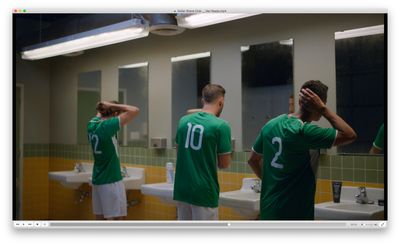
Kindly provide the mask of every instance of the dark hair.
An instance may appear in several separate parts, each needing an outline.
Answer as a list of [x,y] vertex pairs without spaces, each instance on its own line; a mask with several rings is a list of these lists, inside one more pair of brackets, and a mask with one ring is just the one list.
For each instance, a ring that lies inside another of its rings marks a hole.
[[225,97],[225,90],[221,85],[215,84],[207,84],[202,90],[202,97],[205,103],[211,103],[221,96]]
[[301,89],[303,89],[307,88],[311,90],[320,97],[322,101],[326,102],[327,100],[327,96],[328,86],[327,86],[318,80],[309,80],[302,85]]
[[[98,102],[96,106],[96,111],[99,112],[102,116],[103,117],[108,117],[113,116],[115,112],[120,112],[112,109],[114,108],[107,106],[105,106],[102,102]],[[108,101],[111,103],[116,104],[120,104],[119,102],[115,101]]]

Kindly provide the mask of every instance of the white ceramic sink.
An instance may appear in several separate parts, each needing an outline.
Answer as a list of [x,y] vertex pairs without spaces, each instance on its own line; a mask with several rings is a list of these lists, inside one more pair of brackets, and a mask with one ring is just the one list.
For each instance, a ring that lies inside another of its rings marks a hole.
[[[139,190],[141,189],[141,185],[145,183],[145,177],[144,170],[143,168],[131,167],[126,167],[127,175],[128,176],[123,176],[123,178],[122,180],[125,187],[125,190]],[[92,175],[91,177],[90,175],[89,180],[90,185],[92,185]],[[122,170],[121,173],[123,172]]]
[[141,187],[141,191],[143,195],[155,196],[159,198],[166,203],[176,205],[176,201],[173,200],[173,183],[167,183],[163,183],[143,184]]
[[127,176],[125,176],[123,177],[123,181],[126,190],[140,190],[143,183],[144,185],[145,181],[145,177],[144,170],[143,168],[132,167],[128,167],[126,168],[127,172]]
[[315,205],[315,218],[321,220],[375,220],[384,219],[384,207],[378,205],[378,199],[384,199],[384,194],[383,189],[375,188],[367,188],[367,195],[369,199],[374,201],[374,204],[362,204],[356,203],[354,196],[359,193],[358,187],[353,187],[343,186],[341,192],[341,198],[340,203],[328,202],[320,203]]
[[90,178],[92,174],[93,164],[91,163],[81,163],[82,168],[82,172],[78,172],[77,170],[65,171],[58,171],[50,172],[48,173],[49,179],[57,181],[62,185],[65,187],[73,189],[78,189],[80,185],[84,183],[88,183]]
[[225,192],[221,192],[219,198],[219,203],[220,205],[232,208],[238,213],[250,219],[255,219],[258,217],[259,213],[260,197],[260,193],[257,193],[251,188],[256,182],[261,180],[254,178],[244,178],[242,181],[242,186],[240,190]]

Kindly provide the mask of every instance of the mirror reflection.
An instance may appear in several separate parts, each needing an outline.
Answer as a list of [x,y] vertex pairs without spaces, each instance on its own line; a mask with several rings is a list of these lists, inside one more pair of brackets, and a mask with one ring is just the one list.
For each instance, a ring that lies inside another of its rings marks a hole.
[[137,106],[140,110],[140,114],[132,122],[125,126],[120,131],[118,136],[119,144],[123,146],[144,147],[148,147],[148,62],[140,63],[126,65],[119,67],[119,79],[118,102],[125,104]]
[[201,91],[204,86],[210,83],[210,52],[206,52],[202,53],[199,53],[176,57],[171,58],[172,66],[172,141],[174,146],[176,130],[180,118],[185,115],[188,109],[198,108],[202,108],[201,97]]
[[279,41],[241,47],[242,59],[242,104],[243,150],[250,150],[254,141],[261,129],[270,119],[282,114],[290,112],[294,112],[293,95],[293,39]]
[[[356,141],[351,144],[338,147],[338,153],[366,153],[370,152],[376,154],[383,153],[385,110],[385,50],[384,25],[345,31],[335,33],[336,66],[337,112],[347,122],[354,128],[358,136]],[[374,31],[374,33],[366,32],[366,30]]]
[[88,122],[96,115],[96,106],[97,102],[101,100],[101,71],[93,71],[89,72],[85,72],[78,74],[78,87],[77,116],[77,144],[89,144],[87,137],[87,131],[86,127]]

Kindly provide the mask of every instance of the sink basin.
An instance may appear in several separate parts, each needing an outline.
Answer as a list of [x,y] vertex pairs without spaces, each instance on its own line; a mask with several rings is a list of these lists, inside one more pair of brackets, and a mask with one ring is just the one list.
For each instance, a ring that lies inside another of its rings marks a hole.
[[242,181],[242,186],[240,190],[225,192],[220,192],[219,203],[220,205],[232,208],[238,213],[250,219],[256,219],[259,214],[260,193],[254,192],[250,187],[255,184],[260,179],[252,178],[244,178]]
[[141,191],[143,195],[155,196],[159,198],[164,202],[168,204],[171,204],[176,205],[176,201],[173,200],[173,183],[155,183],[151,184],[143,184],[141,187]]
[[78,189],[80,185],[84,183],[88,183],[90,178],[92,174],[93,164],[89,163],[80,163],[82,164],[83,172],[79,172],[74,170],[68,171],[58,171],[50,172],[48,173],[49,179],[51,179],[60,182],[60,184],[64,186],[65,187],[72,189]]
[[123,178],[123,182],[126,190],[140,190],[143,183],[144,184],[145,182],[144,168],[131,167],[126,167],[128,176]]
[[377,205],[379,199],[384,199],[384,194],[383,189],[373,188],[367,188],[367,195],[370,200],[374,200],[375,204],[362,204],[356,203],[354,196],[359,192],[357,187],[352,187],[342,186],[341,202],[339,203],[328,202],[320,203],[315,205],[315,218],[322,220],[375,220],[384,219],[384,207]]

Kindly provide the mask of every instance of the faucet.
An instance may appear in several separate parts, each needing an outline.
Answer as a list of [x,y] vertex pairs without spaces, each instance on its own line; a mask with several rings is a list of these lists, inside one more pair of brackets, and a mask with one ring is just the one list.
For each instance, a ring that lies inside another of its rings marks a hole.
[[129,177],[128,172],[126,166],[123,166],[122,168],[121,175],[122,173],[122,177]]
[[76,163],[74,167],[74,170],[79,173],[81,172],[85,172],[85,171],[82,164],[80,163]]
[[261,181],[258,179],[257,178],[252,186],[251,184],[251,189],[256,193],[260,193],[261,191]]
[[360,193],[356,195],[355,194],[356,201],[357,203],[364,204],[373,204],[374,202],[373,200],[369,200],[369,198],[367,196],[366,188],[364,187],[359,187],[359,189]]

